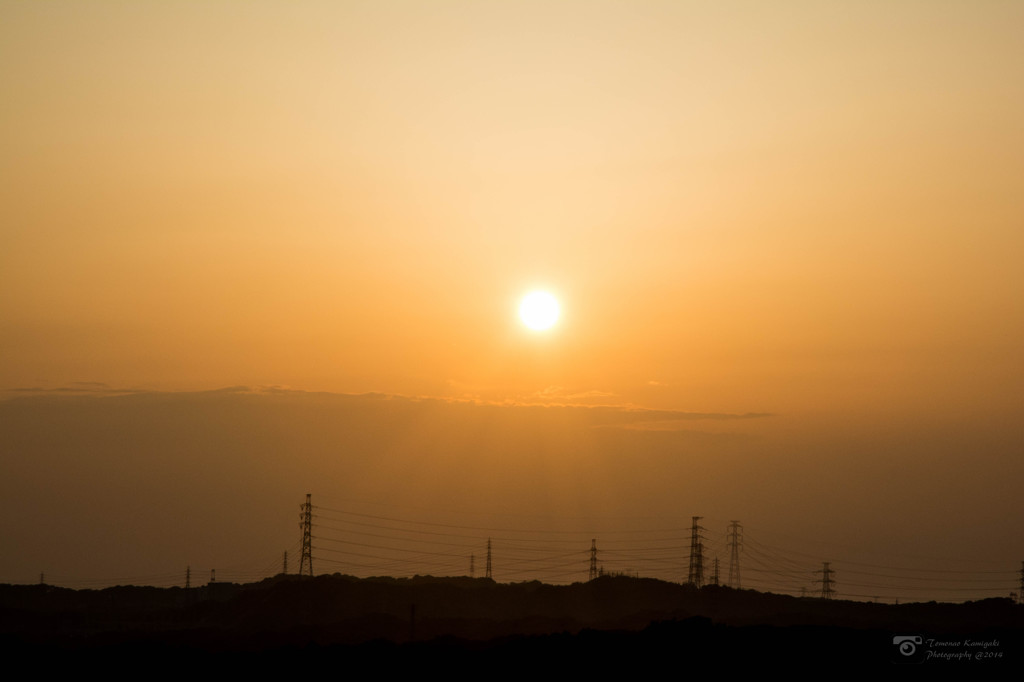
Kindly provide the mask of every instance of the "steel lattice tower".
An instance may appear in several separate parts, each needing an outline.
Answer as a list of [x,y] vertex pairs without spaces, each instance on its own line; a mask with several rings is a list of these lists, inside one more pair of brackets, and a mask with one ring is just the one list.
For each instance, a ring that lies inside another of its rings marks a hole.
[[702,538],[699,532],[704,529],[698,525],[698,521],[704,517],[694,516],[692,519],[692,526],[691,545],[689,563],[688,583],[692,584],[700,588],[703,584],[703,547]]
[[713,573],[712,580],[711,584],[715,586],[719,586],[719,559],[716,555],[713,561]]
[[588,580],[593,580],[598,577],[597,554],[596,539],[592,539],[592,545],[590,551],[590,563]]
[[485,577],[491,580],[492,576],[492,568],[491,545],[491,540],[492,539],[488,538],[487,543],[487,549],[485,571]]
[[741,589],[739,554],[742,543],[742,527],[738,521],[734,520],[730,522],[727,538],[730,549],[730,554],[728,586],[734,589]]
[[1018,604],[1024,604],[1024,561],[1022,561],[1020,573],[1020,587],[1018,591]]
[[307,494],[305,504],[301,505],[302,531],[302,548],[299,575],[305,575],[308,569],[308,576],[313,576],[312,555],[311,539],[312,533],[312,513],[311,494]]
[[820,582],[822,583],[821,598],[824,599],[832,599],[835,595],[834,587],[835,583],[832,576],[834,572],[830,567],[830,562],[823,562],[823,569],[820,571],[823,576]]

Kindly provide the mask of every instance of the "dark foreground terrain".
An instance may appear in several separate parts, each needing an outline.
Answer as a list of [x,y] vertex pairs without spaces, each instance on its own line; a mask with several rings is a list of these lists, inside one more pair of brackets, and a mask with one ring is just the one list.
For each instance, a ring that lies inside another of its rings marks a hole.
[[80,591],[44,586],[0,585],[0,651],[7,662],[32,661],[33,670],[102,668],[109,671],[188,670],[204,666],[300,672],[302,665],[331,666],[339,675],[417,669],[460,671],[559,669],[575,673],[614,669],[653,674],[667,664],[680,675],[696,662],[722,670],[756,667],[841,669],[923,665],[956,666],[963,672],[1024,667],[1024,608],[1002,598],[962,604],[929,603],[894,605],[799,598],[718,587],[697,588],[647,579],[608,577],[566,587],[537,583],[499,584],[487,579],[454,578],[362,579],[336,575],[302,579],[288,575],[248,585],[222,583],[194,589],[127,587]]

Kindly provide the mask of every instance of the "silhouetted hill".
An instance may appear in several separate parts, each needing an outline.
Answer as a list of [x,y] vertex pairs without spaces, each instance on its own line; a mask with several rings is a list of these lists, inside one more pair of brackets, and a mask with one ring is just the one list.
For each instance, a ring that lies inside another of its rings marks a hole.
[[[351,660],[386,660],[393,665],[440,661],[457,653],[459,662],[496,656],[517,661],[582,656],[592,664],[626,664],[638,655],[645,661],[668,660],[684,653],[817,665],[906,663],[893,644],[894,636],[922,637],[915,647],[918,658],[930,649],[948,657],[967,654],[975,665],[1019,665],[1024,609],[1002,598],[962,604],[926,603],[898,605],[807,599],[711,586],[701,589],[649,579],[608,577],[564,587],[533,582],[501,585],[487,579],[417,577],[360,579],[336,575],[302,579],[287,575],[248,585],[221,583],[195,589],[127,587],[80,591],[44,586],[0,585],[0,640],[7,656],[69,656],[79,662],[150,657],[179,662],[230,658],[240,665],[285,663],[294,656],[331,658],[343,652]],[[951,663],[935,653],[925,663]]]

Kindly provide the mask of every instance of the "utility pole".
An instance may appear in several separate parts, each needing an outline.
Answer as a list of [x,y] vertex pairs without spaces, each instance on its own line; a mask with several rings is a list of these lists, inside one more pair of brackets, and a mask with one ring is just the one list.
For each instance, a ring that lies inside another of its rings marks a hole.
[[286,549],[283,554],[283,559],[282,574],[288,574],[288,553]]
[[185,585],[185,589],[190,589],[191,585],[190,584],[190,566],[187,566],[186,573]]
[[817,572],[822,573],[823,577],[820,582],[822,583],[821,598],[828,600],[833,599],[835,595],[833,575],[834,571],[830,567],[830,562],[823,562],[823,569]]
[[485,577],[491,580],[492,576],[492,565],[491,544],[491,540],[492,539],[488,538],[487,543],[487,553],[486,558]]
[[312,513],[311,494],[307,493],[305,504],[299,506],[302,511],[300,517],[302,521],[301,525],[302,529],[302,555],[301,553],[299,576],[307,573],[311,578],[313,574],[311,540],[312,532]]
[[592,545],[590,551],[590,563],[588,580],[593,580],[598,577],[597,554],[596,539],[592,539]]
[[700,531],[704,529],[697,523],[704,517],[694,516],[692,519],[692,530],[688,580],[687,582],[697,587],[703,586],[703,545]]
[[742,545],[742,527],[738,521],[732,520],[730,523],[727,536],[730,552],[729,575],[728,586],[734,589],[741,589],[740,573],[739,552]]

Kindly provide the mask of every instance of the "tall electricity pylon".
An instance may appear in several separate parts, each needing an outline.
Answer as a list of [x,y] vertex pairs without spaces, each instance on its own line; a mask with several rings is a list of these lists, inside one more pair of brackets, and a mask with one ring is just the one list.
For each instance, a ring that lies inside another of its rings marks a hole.
[[830,562],[823,562],[823,568],[820,572],[823,576],[820,581],[822,585],[821,594],[821,598],[826,600],[834,598],[835,594],[834,588],[835,584],[833,577],[834,572],[830,567]]
[[704,581],[703,576],[703,548],[702,537],[699,532],[704,529],[697,523],[704,517],[694,516],[692,519],[692,526],[691,545],[689,562],[688,583],[701,587]]
[[301,506],[302,512],[301,516],[302,520],[302,552],[301,554],[299,576],[307,574],[312,578],[313,574],[311,540],[312,532],[312,515],[311,494],[307,494],[305,504]]
[[742,527],[738,521],[734,520],[730,522],[727,538],[730,550],[730,556],[728,586],[734,589],[741,589],[739,554],[742,543]]

